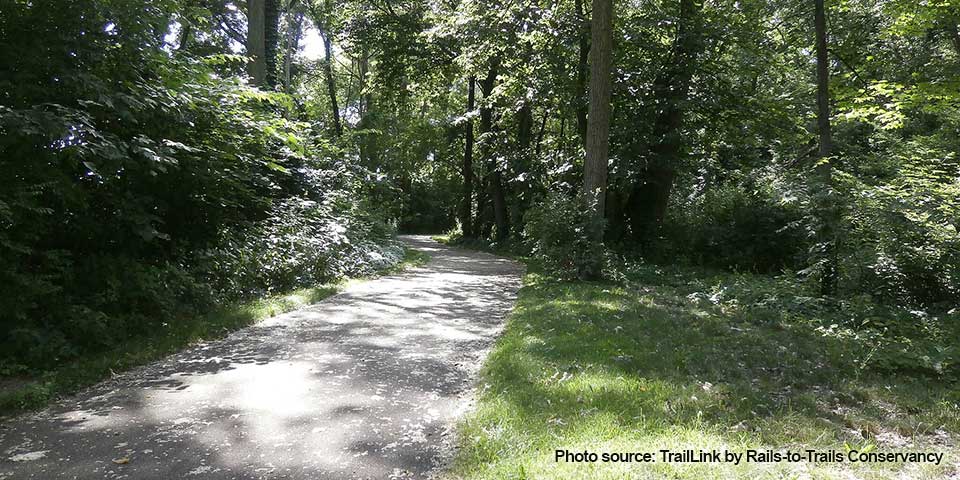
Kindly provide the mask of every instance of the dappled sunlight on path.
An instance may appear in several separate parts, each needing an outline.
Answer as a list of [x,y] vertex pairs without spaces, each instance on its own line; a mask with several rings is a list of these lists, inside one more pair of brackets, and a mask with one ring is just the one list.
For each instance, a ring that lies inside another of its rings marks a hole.
[[312,307],[282,315],[237,332],[220,341],[199,345],[152,365],[129,372],[40,413],[13,419],[0,426],[0,478],[270,478],[421,478],[444,461],[453,419],[465,407],[472,377],[515,298],[523,268],[514,262],[483,253],[447,248],[422,237],[403,237],[404,241],[433,256],[427,265],[400,274],[351,285],[342,293]]

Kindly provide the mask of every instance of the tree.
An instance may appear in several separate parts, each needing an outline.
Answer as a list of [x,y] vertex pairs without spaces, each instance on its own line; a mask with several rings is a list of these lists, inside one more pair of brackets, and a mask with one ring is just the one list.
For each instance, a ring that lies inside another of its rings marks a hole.
[[248,28],[246,41],[247,55],[251,59],[247,69],[254,85],[271,88],[277,87],[278,81],[278,70],[277,66],[279,35],[280,0],[248,0],[247,7]]
[[634,238],[648,248],[658,234],[665,218],[678,166],[682,158],[684,147],[682,134],[684,110],[690,87],[691,79],[697,68],[696,57],[701,48],[700,23],[702,0],[679,0],[679,13],[677,19],[677,32],[668,62],[654,81],[653,92],[656,113],[654,119],[652,140],[648,154],[647,164],[639,180],[634,184],[629,198],[631,226]]
[[587,126],[587,114],[588,102],[584,100],[587,95],[588,63],[588,57],[590,50],[590,22],[587,18],[584,12],[583,0],[575,0],[575,11],[577,24],[578,58],[576,75],[576,99],[574,104],[576,109],[576,114],[577,130],[580,136],[581,144],[585,146]]
[[832,188],[832,167],[830,161],[832,150],[832,142],[829,101],[829,67],[826,22],[824,0],[815,0],[816,71],[817,75],[817,122],[819,139],[818,160],[815,172],[820,190],[820,201],[818,206],[820,222],[818,235],[821,253],[821,293],[826,295],[835,293],[837,285],[837,277],[836,240],[834,231],[836,227],[836,206],[833,201]]
[[333,8],[330,0],[326,0],[321,3],[317,2],[310,2],[309,7],[311,19],[323,42],[324,58],[322,65],[323,74],[326,87],[326,91],[330,105],[330,112],[334,136],[338,138],[342,136],[343,130],[337,92],[337,83],[334,74],[334,60],[332,50],[332,39],[334,30],[333,19]]
[[264,0],[264,39],[265,81],[267,86],[272,89],[278,85],[279,72],[277,67],[279,38],[280,0]]
[[480,110],[480,128],[482,155],[486,165],[487,173],[486,181],[488,192],[492,206],[493,219],[497,229],[496,237],[499,242],[505,240],[509,233],[509,226],[507,209],[501,169],[494,155],[492,136],[493,132],[493,89],[495,85],[501,61],[499,57],[495,57],[490,60],[487,74],[480,82],[481,91],[484,101]]
[[459,214],[463,236],[470,239],[474,236],[472,216],[473,176],[473,155],[474,141],[473,120],[472,116],[475,105],[475,91],[476,77],[470,76],[467,80],[467,110],[464,128],[465,135],[463,160],[461,172],[463,185],[463,191]]
[[287,93],[292,93],[292,78],[294,57],[298,50],[301,37],[304,17],[304,12],[297,7],[297,1],[293,0],[288,6],[286,14],[287,18],[286,44],[284,56],[283,73],[283,84],[284,88]]
[[340,137],[343,131],[340,116],[339,106],[337,98],[337,91],[336,82],[333,71],[333,63],[331,39],[331,34],[329,29],[321,31],[324,47],[324,62],[323,67],[330,104],[331,112],[331,116],[334,128],[334,133],[336,137]]
[[[587,122],[586,149],[583,189],[587,207],[595,218],[603,218],[608,168],[610,115],[611,109],[613,34],[613,9],[612,0],[593,0],[593,7],[591,28],[590,75],[590,98]],[[594,278],[600,275],[600,266],[594,262],[585,266],[580,276],[584,278]],[[603,243],[603,230],[601,226],[590,233],[595,243]]]
[[831,125],[830,120],[829,67],[826,22],[824,0],[815,0],[816,65],[817,79],[817,120],[819,140],[819,148],[818,155],[821,160],[818,170],[822,173],[823,179],[829,181],[831,171],[829,162],[825,161],[831,154],[832,146]]
[[254,85],[264,85],[267,80],[267,69],[265,45],[265,4],[266,0],[248,0],[247,5],[247,36],[246,40],[247,56],[250,58],[248,66],[248,73]]

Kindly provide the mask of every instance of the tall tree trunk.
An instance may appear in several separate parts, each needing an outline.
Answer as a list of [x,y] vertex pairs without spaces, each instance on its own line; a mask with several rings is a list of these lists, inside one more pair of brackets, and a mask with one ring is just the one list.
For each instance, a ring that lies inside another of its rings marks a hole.
[[334,129],[334,134],[338,139],[342,134],[342,127],[337,97],[336,84],[333,72],[333,65],[332,50],[330,32],[322,29],[320,33],[323,39],[324,49],[324,63],[323,67],[331,109],[332,120]]
[[838,280],[838,270],[836,254],[836,237],[834,230],[837,222],[836,215],[836,206],[832,200],[832,167],[830,161],[833,146],[831,132],[829,100],[829,71],[826,20],[824,0],[815,0],[815,20],[817,72],[817,121],[819,140],[818,162],[815,168],[815,174],[820,185],[819,206],[820,222],[818,240],[821,250],[821,293],[827,295],[835,293]]
[[462,167],[463,187],[463,196],[461,200],[460,213],[460,219],[462,227],[463,236],[471,239],[474,235],[472,217],[473,175],[473,159],[474,137],[472,113],[475,107],[475,90],[476,78],[471,75],[468,79],[467,118],[465,125],[465,147]]
[[[598,220],[595,227],[588,233],[595,244],[601,244],[603,240],[603,233],[602,223],[607,185],[612,79],[612,47],[613,7],[612,0],[593,0],[591,35],[590,68],[590,98],[586,138],[586,156],[584,164],[584,180],[583,191],[586,202],[587,214]],[[591,255],[587,255],[584,264],[580,266],[579,275],[581,279],[595,279],[601,275],[601,266],[598,259]]]
[[492,153],[489,135],[493,130],[493,106],[491,97],[500,63],[499,57],[491,60],[487,76],[480,83],[481,89],[484,99],[484,103],[480,111],[480,134],[485,137],[481,143],[482,153],[487,169],[487,185],[492,203],[494,222],[497,228],[496,239],[501,241],[507,238],[509,231],[508,215],[505,196],[502,180],[502,174]]
[[556,143],[556,148],[554,154],[554,160],[557,161],[559,160],[560,156],[564,151],[565,145],[565,135],[566,115],[560,115],[560,122],[558,136],[558,140]]
[[[530,172],[532,164],[532,145],[534,141],[534,119],[532,102],[525,99],[516,114],[517,133],[516,131],[517,151],[511,171],[516,172]],[[530,199],[529,179],[524,178],[520,181],[514,182],[513,187],[509,192],[509,225],[521,226],[523,213],[527,210]]]
[[575,106],[576,110],[577,130],[579,134],[582,145],[586,146],[587,118],[587,103],[586,99],[587,93],[588,61],[588,57],[590,50],[590,22],[588,21],[584,12],[583,0],[575,0],[575,8],[577,19],[579,23],[578,28],[578,58],[576,82],[576,97]]
[[361,117],[361,123],[370,107],[371,96],[367,87],[367,76],[369,72],[369,55],[365,49],[361,51],[358,63],[358,68],[359,80],[358,84],[359,88],[359,102],[360,106],[359,110]]
[[550,109],[545,109],[538,132],[535,144],[534,159],[535,161],[539,161],[542,153],[542,144],[545,133],[546,126],[550,115]]
[[[609,132],[611,108],[612,70],[612,29],[613,13],[612,0],[593,0],[592,24],[591,28],[592,38],[590,56],[590,98],[586,140],[586,157],[584,165],[584,193],[592,209],[591,215],[603,218],[604,204],[607,181],[607,168],[609,149]],[[603,234],[602,230],[592,232],[595,241],[601,242]],[[588,272],[590,276],[600,272]]]
[[[366,130],[370,127],[371,119],[368,115],[372,101],[371,93],[367,87],[367,77],[369,70],[369,65],[370,57],[365,48],[363,48],[360,53],[357,63],[359,80],[358,83],[358,107],[357,111],[359,116],[357,125],[360,130]],[[358,144],[359,156],[364,165],[375,165],[378,157],[377,153],[373,147],[373,138],[369,135],[364,135],[359,138]]]
[[286,45],[284,57],[283,80],[283,84],[284,88],[288,93],[292,91],[292,71],[293,59],[297,52],[302,34],[303,12],[294,13],[288,12],[288,33],[286,39]]
[[276,87],[278,83],[278,70],[277,65],[279,38],[280,0],[264,0],[264,53],[266,73],[265,78],[267,86],[272,89]]
[[653,88],[657,113],[654,119],[653,133],[646,166],[639,181],[634,184],[628,197],[630,222],[634,237],[645,247],[649,247],[657,237],[665,219],[678,164],[682,161],[683,153],[682,132],[685,103],[688,99],[691,79],[696,67],[696,56],[700,49],[702,0],[679,0],[678,28],[669,64],[655,80]]
[[533,132],[533,115],[531,103],[528,101],[524,101],[517,113],[517,137],[518,147],[521,153],[525,155],[531,144]]
[[[819,139],[819,157],[824,158],[831,156],[832,142],[829,105],[829,72],[826,21],[824,6],[824,0],[815,0],[816,57],[817,62],[817,120]],[[830,174],[829,163],[826,168],[820,170],[828,175]]]
[[259,86],[265,85],[266,81],[267,69],[265,61],[265,0],[248,0],[247,14],[248,26],[246,46],[247,50],[247,56],[251,58],[248,67],[248,73],[253,84]]

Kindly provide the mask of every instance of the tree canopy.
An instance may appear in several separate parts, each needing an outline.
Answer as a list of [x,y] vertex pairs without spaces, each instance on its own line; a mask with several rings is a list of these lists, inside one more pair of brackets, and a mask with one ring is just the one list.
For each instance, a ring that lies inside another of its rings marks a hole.
[[381,0],[6,0],[0,10],[0,160],[6,175],[0,187],[0,298],[5,354],[22,366],[60,361],[220,302],[278,291],[373,268],[391,231],[456,231],[460,237],[539,256],[564,277],[619,257],[796,276],[838,298],[863,298],[914,308],[951,311],[960,299],[960,35],[960,6],[949,0],[921,2],[902,0],[655,0],[644,2],[563,0],[552,2]]

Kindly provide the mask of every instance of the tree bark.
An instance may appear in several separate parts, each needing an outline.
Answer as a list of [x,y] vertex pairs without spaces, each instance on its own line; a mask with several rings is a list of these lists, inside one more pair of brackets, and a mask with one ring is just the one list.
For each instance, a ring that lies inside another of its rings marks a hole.
[[531,103],[528,101],[524,101],[517,113],[517,137],[518,147],[522,155],[527,154],[532,141],[533,129],[533,115]]
[[302,34],[303,12],[294,13],[288,12],[289,17],[288,26],[288,34],[286,40],[286,51],[284,56],[283,81],[283,86],[289,94],[292,90],[292,70],[293,60],[298,49],[300,40]]
[[554,161],[559,161],[560,156],[564,152],[565,144],[565,135],[566,115],[560,115],[560,122],[555,151],[554,152]]
[[[357,126],[359,130],[366,130],[370,128],[372,120],[368,114],[372,106],[372,95],[370,91],[367,87],[368,76],[370,64],[370,56],[366,48],[362,47],[357,60],[358,74],[358,106],[357,110],[358,114],[358,119]],[[361,162],[365,165],[376,165],[379,157],[378,151],[376,150],[372,136],[368,135],[363,135],[358,140],[358,149]]]
[[[516,115],[516,121],[517,129],[516,133],[517,149],[514,162],[511,166],[511,172],[531,172],[534,159],[532,150],[534,141],[534,116],[532,100],[524,100]],[[530,179],[525,178],[521,181],[514,182],[509,192],[508,202],[509,206],[509,225],[519,227],[522,223],[523,214],[528,208],[530,200]]]
[[831,132],[829,100],[829,67],[825,9],[823,0],[815,0],[815,14],[817,81],[817,121],[819,141],[818,161],[815,168],[815,174],[820,185],[820,190],[818,211],[820,218],[820,226],[818,234],[822,258],[820,260],[822,267],[820,282],[822,295],[831,295],[835,293],[838,281],[838,261],[836,257],[836,237],[834,231],[837,222],[836,206],[832,200],[832,167],[830,161],[833,146]]
[[265,66],[266,70],[265,79],[267,86],[272,89],[276,87],[278,83],[278,70],[277,65],[279,38],[280,0],[264,0],[264,50]]
[[691,79],[696,67],[696,59],[701,43],[701,22],[702,0],[679,0],[678,29],[668,66],[654,81],[654,91],[656,112],[652,137],[653,141],[649,148],[647,163],[640,180],[634,184],[628,197],[630,226],[634,237],[643,247],[649,247],[657,237],[665,219],[678,164],[682,161],[683,155],[682,131],[685,105],[688,99]]
[[[829,104],[829,71],[826,29],[826,18],[824,8],[824,0],[815,0],[816,57],[817,62],[817,120],[819,139],[819,157],[823,158],[830,157],[832,145]],[[826,169],[821,169],[829,175],[829,163]]]
[[368,110],[369,110],[371,101],[371,95],[367,86],[367,76],[369,72],[369,64],[370,58],[366,49],[362,49],[358,62],[358,68],[359,80],[358,85],[359,107],[359,111],[361,118],[360,120],[362,124]]
[[323,67],[331,109],[331,116],[333,124],[335,137],[339,138],[342,134],[342,126],[337,97],[336,84],[333,72],[333,64],[331,40],[329,31],[321,30],[320,33],[323,39],[324,49],[324,63]]
[[248,0],[247,14],[248,26],[246,43],[247,55],[250,59],[248,66],[248,73],[251,78],[252,85],[262,86],[266,83],[265,42],[265,0]]
[[542,144],[545,133],[546,126],[550,115],[550,111],[548,109],[544,111],[543,115],[535,144],[534,159],[538,162],[542,153]]
[[587,102],[585,99],[587,95],[588,57],[590,50],[590,24],[584,11],[583,0],[575,0],[575,8],[577,19],[579,23],[578,28],[578,58],[576,82],[576,98],[575,102],[577,129],[582,144],[585,148],[586,143],[587,121]]
[[491,62],[487,75],[480,83],[481,89],[484,99],[484,103],[480,110],[480,133],[484,138],[481,144],[482,152],[487,168],[487,185],[492,203],[494,222],[497,228],[496,239],[500,241],[506,239],[509,233],[508,215],[504,190],[502,182],[502,174],[492,154],[489,135],[493,130],[493,108],[491,96],[495,83],[500,62],[499,58],[493,58]]
[[465,147],[462,167],[463,187],[463,196],[461,200],[460,213],[460,219],[462,227],[463,236],[466,238],[471,238],[475,235],[472,226],[473,169],[473,159],[474,137],[472,114],[475,107],[475,90],[476,78],[471,75],[468,79],[467,118],[465,125]]
[[[591,215],[602,218],[604,210],[604,200],[607,183],[607,169],[609,150],[609,132],[611,108],[612,72],[612,27],[613,15],[612,0],[593,0],[592,24],[591,28],[592,38],[590,56],[590,98],[586,140],[586,157],[584,165],[584,194],[592,209]],[[603,231],[593,232],[594,241],[602,241]]]

